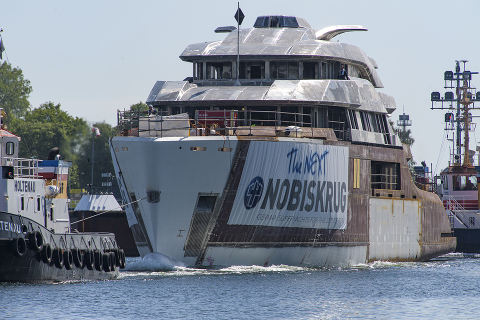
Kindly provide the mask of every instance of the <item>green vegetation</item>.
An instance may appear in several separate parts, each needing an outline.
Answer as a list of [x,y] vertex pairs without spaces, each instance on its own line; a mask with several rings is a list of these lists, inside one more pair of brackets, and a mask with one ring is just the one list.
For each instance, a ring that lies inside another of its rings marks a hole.
[[[29,80],[24,79],[21,68],[13,68],[5,61],[0,67],[0,108],[3,108],[3,122],[7,130],[21,137],[19,157],[28,158],[46,159],[50,150],[55,147],[59,147],[62,160],[71,161],[72,165],[70,170],[69,183],[69,188],[84,188],[91,183],[92,169],[92,142],[94,138],[94,184],[101,186],[103,179],[101,173],[114,173],[113,165],[109,147],[109,138],[116,134],[116,128],[104,122],[96,123],[91,126],[83,118],[73,117],[63,110],[60,103],[47,102],[36,108],[31,108],[28,98],[32,90]],[[140,102],[130,107],[141,111],[149,109],[144,103]],[[98,127],[101,134],[98,138],[92,131],[92,127]],[[100,189],[100,191],[106,191],[106,188]]]
[[25,115],[26,112],[30,109],[30,105],[28,101],[28,97],[32,90],[29,80],[24,79],[22,71],[20,68],[12,68],[10,64],[5,62],[0,65],[0,108],[2,108],[6,115],[2,122],[8,125],[13,118],[19,118]]

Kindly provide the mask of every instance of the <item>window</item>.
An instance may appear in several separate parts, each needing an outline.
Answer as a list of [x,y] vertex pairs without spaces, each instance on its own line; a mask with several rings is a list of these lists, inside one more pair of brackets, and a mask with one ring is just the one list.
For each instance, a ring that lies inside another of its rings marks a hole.
[[265,62],[263,61],[253,61],[251,62],[240,62],[240,79],[264,79],[265,77]]
[[316,69],[316,63],[312,62],[304,62],[303,65],[303,79],[315,79]]
[[36,199],[37,201],[36,208],[37,210],[35,211],[40,212],[41,210],[41,199],[38,195]]
[[347,128],[346,124],[347,120],[346,117],[345,108],[337,107],[328,107],[328,127],[333,129],[334,132],[339,140],[347,140]]
[[15,146],[13,142],[7,142],[6,145],[6,155],[13,155],[15,151]]
[[195,63],[195,72],[194,79],[197,80],[202,80],[203,78],[203,63]]
[[207,71],[207,79],[231,79],[232,77],[232,66],[231,62],[222,62],[216,63],[208,62],[206,63]]
[[470,226],[474,226],[475,224],[475,217],[469,217],[469,222]]
[[362,127],[364,131],[372,131],[372,129],[370,123],[370,119],[367,112],[361,111],[360,112],[360,116],[362,124]]
[[453,190],[456,191],[462,191],[477,190],[477,180],[475,175],[473,175],[467,176],[463,175],[452,176],[453,182]]
[[401,190],[400,177],[400,163],[394,163],[375,161],[371,161],[371,188],[376,189]]
[[277,61],[273,61],[271,62],[270,63],[270,78],[273,79],[299,79],[299,66],[298,62],[289,62]]
[[359,128],[358,125],[356,114],[357,113],[353,110],[347,109],[351,129],[357,129]]

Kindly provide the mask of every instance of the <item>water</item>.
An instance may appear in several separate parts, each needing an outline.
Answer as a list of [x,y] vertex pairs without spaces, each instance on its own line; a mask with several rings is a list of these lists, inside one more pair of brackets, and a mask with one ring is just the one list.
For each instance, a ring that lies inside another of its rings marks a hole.
[[344,319],[367,318],[375,319],[450,318],[474,319],[480,315],[477,307],[480,303],[480,256],[456,254],[451,254],[431,261],[422,263],[397,263],[379,262],[347,268],[320,269],[284,266],[258,267],[241,266],[225,268],[195,269],[169,265],[164,261],[152,259],[148,261],[137,258],[127,258],[127,270],[121,272],[117,280],[48,284],[0,284],[0,319],[213,319]]

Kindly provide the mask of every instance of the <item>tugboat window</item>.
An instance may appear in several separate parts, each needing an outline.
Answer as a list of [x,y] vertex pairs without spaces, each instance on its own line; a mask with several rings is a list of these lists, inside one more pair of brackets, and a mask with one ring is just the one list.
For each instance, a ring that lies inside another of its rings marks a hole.
[[15,146],[13,142],[7,142],[6,145],[6,154],[9,155],[13,155],[15,151]]
[[456,176],[453,176],[453,183],[454,181],[453,190],[456,191],[460,191],[477,190],[477,181],[476,176],[473,175],[469,176],[460,175]]

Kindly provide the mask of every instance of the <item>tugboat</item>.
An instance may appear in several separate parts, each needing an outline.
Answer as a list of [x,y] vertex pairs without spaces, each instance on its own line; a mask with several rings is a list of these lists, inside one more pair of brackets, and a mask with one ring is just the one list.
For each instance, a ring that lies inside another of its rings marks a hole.
[[[450,218],[453,234],[457,239],[456,252],[471,253],[480,253],[480,207],[479,203],[480,165],[478,156],[474,155],[476,150],[470,150],[470,132],[474,130],[476,124],[472,122],[472,111],[476,111],[475,102],[480,103],[480,93],[471,84],[472,76],[479,73],[466,70],[466,60],[456,61],[455,72],[446,71],[444,75],[445,89],[455,89],[455,92],[451,91],[446,92],[442,98],[439,92],[431,93],[432,109],[449,110],[445,115],[445,130],[454,132],[455,138],[451,140],[454,144],[450,155],[449,166],[440,173],[440,185],[437,189]],[[462,72],[460,63],[464,63]]]
[[116,278],[120,268],[125,268],[125,258],[124,251],[118,247],[114,233],[78,233],[71,229],[68,210],[67,185],[68,173],[72,163],[61,160],[58,148],[54,148],[49,152],[48,160],[28,159],[18,158],[19,142],[20,138],[6,130],[1,126],[0,131],[0,159],[1,163],[0,194],[0,282],[47,282],[110,279]]
[[388,117],[396,108],[395,99],[376,90],[382,86],[375,61],[356,46],[331,40],[344,32],[368,30],[361,26],[335,26],[317,30],[302,18],[290,16],[259,16],[252,28],[220,27],[215,31],[229,33],[224,40],[189,45],[179,57],[192,65],[193,74],[181,81],[157,81],[145,102],[152,107],[142,114],[132,110],[117,111],[119,134],[110,140],[113,162],[124,203],[129,203],[125,210],[140,255],[159,253],[188,266],[231,265],[254,265],[349,266],[378,260],[397,261],[423,261],[454,251],[456,242],[452,236],[448,216],[437,194],[416,188],[407,164],[410,153],[389,124]]

